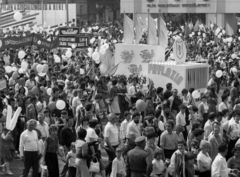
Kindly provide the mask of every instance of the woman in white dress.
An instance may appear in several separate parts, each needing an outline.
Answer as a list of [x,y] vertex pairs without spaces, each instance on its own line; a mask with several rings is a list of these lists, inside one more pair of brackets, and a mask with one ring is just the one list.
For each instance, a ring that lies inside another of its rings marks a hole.
[[226,109],[229,109],[228,102],[228,95],[222,95],[221,100],[222,98],[222,102],[221,102],[218,107],[218,111],[221,112]]
[[200,144],[200,148],[201,150],[198,155],[197,158],[197,162],[199,173],[199,177],[211,177],[211,168],[212,160],[208,153],[210,148],[210,143],[208,141],[204,140],[202,140]]

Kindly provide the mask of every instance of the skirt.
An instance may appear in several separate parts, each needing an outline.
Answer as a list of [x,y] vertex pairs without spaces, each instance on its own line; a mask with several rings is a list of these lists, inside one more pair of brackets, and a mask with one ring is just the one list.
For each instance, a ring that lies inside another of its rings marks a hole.
[[15,151],[13,147],[14,145],[13,146],[13,141],[9,140],[5,140],[0,137],[2,142],[1,141],[0,147],[1,145],[1,150],[0,155],[1,153],[1,158],[6,162],[10,162],[12,161],[14,157]]
[[46,165],[49,173],[49,177],[59,177],[59,168],[57,155],[58,154],[54,153],[47,152],[45,158]]

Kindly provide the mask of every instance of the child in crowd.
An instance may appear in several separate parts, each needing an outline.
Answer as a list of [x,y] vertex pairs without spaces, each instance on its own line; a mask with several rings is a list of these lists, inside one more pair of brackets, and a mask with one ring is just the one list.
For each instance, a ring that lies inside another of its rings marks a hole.
[[112,171],[110,177],[125,177],[126,175],[126,168],[124,160],[122,156],[122,150],[121,148],[117,148],[116,151],[116,157],[113,161],[112,166]]
[[75,142],[72,142],[71,146],[71,150],[67,153],[66,161],[68,162],[68,176],[71,177],[75,177],[76,175],[76,166],[75,162],[76,158],[76,153]]
[[164,176],[166,171],[166,167],[164,161],[164,157],[163,150],[161,149],[159,149],[155,151],[154,154],[154,160],[152,161],[153,167],[153,168],[152,172],[151,177],[162,177]]
[[3,170],[2,171],[6,173],[8,175],[13,175],[13,174],[10,170],[10,162],[12,162],[14,157],[15,151],[13,143],[13,139],[11,133],[11,131],[10,131],[5,128],[4,128],[3,132],[1,136],[2,140],[2,142],[0,146],[1,146],[1,157],[5,163],[2,166]]
[[68,153],[66,157],[66,161],[68,162],[68,173],[69,177],[75,177],[76,175],[76,163],[75,165],[76,153],[75,142],[72,142],[71,145],[71,149]]

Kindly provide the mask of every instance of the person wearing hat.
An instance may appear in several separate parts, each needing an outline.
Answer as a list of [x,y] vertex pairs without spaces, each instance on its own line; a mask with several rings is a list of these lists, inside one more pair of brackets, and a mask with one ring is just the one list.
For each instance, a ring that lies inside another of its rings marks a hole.
[[144,149],[146,145],[145,137],[143,136],[141,136],[135,139],[135,141],[136,147],[128,152],[127,160],[126,165],[127,171],[127,175],[133,177],[141,177],[150,176],[150,175],[152,171],[152,163],[150,154],[144,150]]
[[107,155],[108,153],[109,161],[109,162],[105,169],[106,171],[106,176],[111,174],[112,164],[112,162],[116,156],[115,153],[116,148],[121,144],[121,142],[118,129],[116,125],[115,125],[117,121],[116,115],[114,113],[110,113],[107,117],[108,117],[108,122],[105,127],[104,130],[104,134],[105,146],[109,149],[106,149]]
[[122,154],[125,160],[126,160],[127,156],[127,154],[130,150],[134,149],[136,145],[135,144],[135,140],[136,138],[134,132],[131,131],[126,137],[126,141],[123,148],[123,154]]
[[126,142],[127,134],[127,127],[131,120],[131,114],[127,111],[125,111],[124,114],[124,120],[121,124],[120,129],[120,137],[124,144],[125,140]]

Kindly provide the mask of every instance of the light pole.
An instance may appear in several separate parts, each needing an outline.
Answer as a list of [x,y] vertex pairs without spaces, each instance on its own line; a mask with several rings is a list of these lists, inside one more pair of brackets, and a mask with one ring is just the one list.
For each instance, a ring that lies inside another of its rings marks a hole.
[[68,5],[68,0],[66,0],[66,24],[68,28],[69,24],[69,13],[68,10],[69,12]]
[[41,0],[42,10],[42,26],[44,26],[44,0]]

